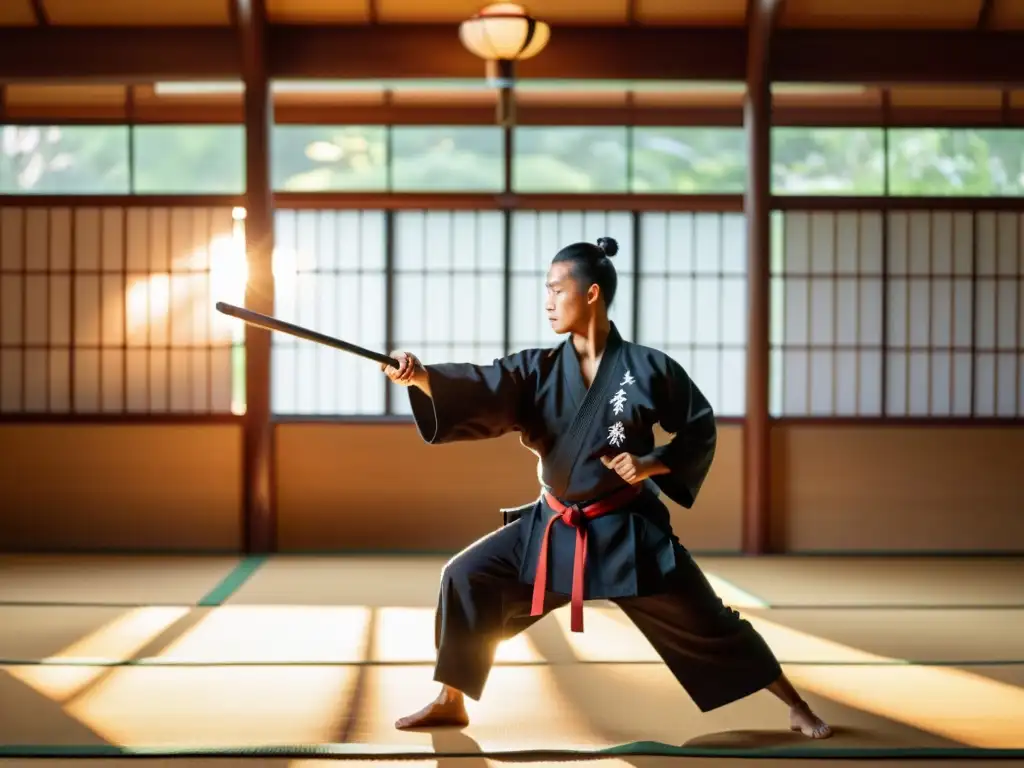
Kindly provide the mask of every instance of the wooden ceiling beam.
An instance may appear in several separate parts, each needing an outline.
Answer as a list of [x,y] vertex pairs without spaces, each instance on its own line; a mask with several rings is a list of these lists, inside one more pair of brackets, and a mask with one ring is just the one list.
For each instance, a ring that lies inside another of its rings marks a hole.
[[40,26],[49,26],[49,17],[43,0],[31,0],[32,8],[36,23]]
[[[771,79],[776,82],[820,82],[888,85],[924,83],[972,84],[1011,88],[1024,86],[1024,32],[887,31],[798,30],[778,29],[772,39]],[[231,28],[78,28],[0,29],[0,81],[52,79],[64,81],[150,82],[163,79],[242,79],[242,60],[237,31]],[[646,27],[558,27],[546,52],[518,66],[519,78],[598,79],[677,79],[742,81],[746,80],[747,30]],[[281,78],[483,78],[483,64],[459,44],[456,29],[450,25],[375,25],[357,26],[272,26],[268,27],[268,74]]]
[[[641,27],[582,27],[560,26],[552,31],[552,41],[540,56],[517,64],[517,78],[604,79],[632,78],[643,79],[672,79],[685,71],[690,79],[744,80],[745,38],[744,30],[687,30]],[[323,77],[464,78],[484,77],[484,64],[460,45],[455,26],[387,24],[370,27],[275,27],[272,31],[272,69],[277,77],[308,78],[313,71]]]
[[935,83],[1013,87],[1024,84],[1024,57],[1015,52],[1024,42],[1024,34],[937,30],[933,31],[899,31],[791,30],[777,31],[773,44],[772,77],[774,81],[799,82],[861,83],[885,86]]
[[188,28],[76,28],[51,26],[43,28],[0,28],[0,80],[10,81],[35,80],[59,80],[63,82],[149,82],[162,79],[241,79],[241,60],[236,31],[230,27]]
[[990,28],[995,4],[995,0],[981,0],[976,24],[977,30],[986,30]]

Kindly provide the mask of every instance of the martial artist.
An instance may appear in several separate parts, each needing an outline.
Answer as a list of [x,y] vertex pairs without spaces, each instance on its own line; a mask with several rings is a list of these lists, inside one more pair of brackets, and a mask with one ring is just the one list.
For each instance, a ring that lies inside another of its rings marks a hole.
[[[547,275],[546,313],[554,332],[568,336],[559,346],[518,351],[488,364],[448,363],[424,366],[412,353],[395,352],[400,367],[381,366],[391,380],[407,387],[415,423],[423,439],[430,444],[493,438],[513,431],[539,459],[540,497],[523,508],[504,510],[504,524],[454,557],[442,570],[435,624],[436,663],[434,678],[443,687],[434,702],[395,723],[398,729],[468,724],[464,697],[481,698],[498,643],[523,631],[555,608],[571,604],[571,631],[583,631],[583,600],[612,600],[642,632],[701,711],[708,712],[766,688],[790,707],[790,728],[814,739],[832,734],[789,683],[772,651],[750,623],[723,603],[673,532],[659,491],[685,508],[691,508],[710,468],[715,451],[717,429],[712,407],[684,369],[664,352],[624,340],[607,313],[616,293],[617,275],[611,260],[619,248],[612,238],[601,238],[596,243],[574,243],[555,254]],[[667,444],[655,447],[654,424],[673,436]]]

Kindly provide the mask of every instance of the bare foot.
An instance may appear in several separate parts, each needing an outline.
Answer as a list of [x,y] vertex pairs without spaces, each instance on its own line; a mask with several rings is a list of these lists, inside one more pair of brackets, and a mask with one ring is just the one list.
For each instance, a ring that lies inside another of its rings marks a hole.
[[806,703],[791,707],[790,714],[790,726],[792,731],[797,731],[812,739],[822,739],[830,737],[832,733],[831,727],[815,715]]
[[396,729],[407,729],[441,727],[463,727],[469,724],[469,718],[465,706],[463,695],[459,692],[445,687],[435,700],[417,712],[399,719],[395,724]]

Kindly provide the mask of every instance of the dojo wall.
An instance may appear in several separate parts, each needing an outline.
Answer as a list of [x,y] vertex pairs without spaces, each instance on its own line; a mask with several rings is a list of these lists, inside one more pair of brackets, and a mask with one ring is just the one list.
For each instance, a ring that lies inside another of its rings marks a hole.
[[[1024,551],[1020,457],[1024,452],[1022,430],[1001,428],[776,425],[773,431],[773,477],[776,541],[788,551]],[[232,550],[241,545],[241,428],[235,425],[0,425],[0,500],[0,541],[3,549],[79,549]],[[284,424],[277,427],[279,542],[283,549],[319,551],[333,549],[454,550],[497,525],[498,507],[528,500],[535,494],[533,460],[513,437],[474,446],[423,447],[409,425]],[[737,551],[740,545],[742,427],[724,424],[718,458],[703,494],[693,511],[675,510],[673,520],[682,539],[696,551]],[[371,479],[383,461],[401,469],[383,485]],[[467,477],[460,466],[468,458],[479,472]]]
[[0,426],[0,550],[67,550],[236,551],[241,547],[242,461],[242,432],[238,425],[95,425],[21,424]]
[[[537,496],[536,459],[512,436],[484,443],[440,446],[425,446],[412,426],[340,426],[336,425],[280,425],[278,431],[279,545],[286,550],[321,550],[329,547],[453,551],[501,525],[500,508],[529,502]],[[698,506],[691,511],[674,509],[674,523],[689,546],[703,550],[732,551],[740,547],[740,495],[741,429],[724,425],[718,458]],[[384,482],[375,481],[374,475],[392,465],[398,470]]]
[[244,245],[230,205],[75,205],[70,201],[61,207],[0,205],[0,422],[0,549],[237,550],[241,545],[242,433],[238,410],[238,331],[213,309],[213,295],[239,302],[239,265],[244,265]]
[[774,514],[773,533],[779,549],[792,552],[901,551],[997,552],[1024,551],[1024,483],[1021,479],[1024,433],[1020,427],[844,426],[784,424],[773,428],[772,443]]
[[777,214],[773,253],[772,414],[777,418],[772,441],[775,541],[787,551],[876,550],[1024,550],[1024,483],[1019,479],[1024,457],[1024,289],[1024,216],[1014,212],[955,210],[790,211]]
[[[787,301],[773,333],[772,470],[775,543],[788,551],[1024,551],[1024,485],[1017,479],[1024,453],[1024,429],[990,422],[1022,411],[1021,375],[1006,360],[1021,361],[1020,216],[964,212],[852,213],[791,213],[777,217],[776,297]],[[234,550],[241,546],[242,442],[230,332],[208,322],[209,288],[231,272],[231,255],[221,248],[232,227],[230,209],[107,208],[0,209],[0,419],[0,541],[0,549]],[[372,411],[386,400],[401,414],[401,392],[368,396],[377,374],[341,360],[333,370],[315,353],[275,340],[276,475],[280,548],[288,550],[455,550],[499,524],[499,507],[528,501],[536,495],[534,458],[513,438],[462,446],[425,446],[410,423],[382,421]],[[408,299],[421,291],[412,274],[437,267],[435,287],[473,284],[484,302],[499,300],[485,247],[498,223],[472,213],[386,220],[379,211],[304,216],[314,229],[300,229],[296,212],[281,211],[279,237],[301,261],[308,232],[332,230],[364,244],[348,264],[298,264],[287,288],[297,292],[305,279],[331,286],[321,304],[280,302],[283,313],[350,304],[335,273],[356,272],[364,305],[382,288],[383,238],[389,229],[410,244],[425,227],[458,232],[459,220],[480,227],[477,236],[433,249],[452,261],[433,266],[407,248],[393,254],[408,293],[395,338],[440,357],[458,351],[488,356],[494,341],[483,334],[455,346],[423,324],[423,307]],[[738,551],[741,542],[742,424],[722,423],[717,462],[695,510],[673,512],[681,540],[696,551]],[[712,214],[705,232],[726,232],[704,279],[721,291],[743,289],[729,255],[743,246],[733,219]],[[519,345],[533,342],[531,285],[538,277],[523,245],[512,301]],[[519,218],[520,238],[557,238],[616,225],[613,213],[560,218],[557,228]],[[649,285],[688,278],[654,271],[623,260],[623,324],[631,317],[634,271]],[[371,346],[378,329],[367,314],[331,319],[323,314],[294,318],[360,326],[361,337]],[[736,390],[717,373],[709,385],[718,402],[736,403]],[[657,232],[683,222],[661,216],[640,228],[649,250]],[[680,357],[697,350],[692,328],[669,339]],[[953,295],[972,299],[967,329],[947,301]],[[641,335],[654,336],[644,316],[667,322],[665,310],[641,308]],[[329,410],[350,406],[364,421],[338,421]],[[900,254],[931,254],[928,270],[906,261]],[[922,343],[898,334],[918,333],[924,317],[932,335]],[[721,362],[736,344],[720,336],[715,343]],[[452,263],[459,253],[479,260],[471,267]],[[149,318],[140,326],[130,323],[132,310]],[[659,247],[667,255],[678,251],[667,239]],[[955,425],[942,425],[936,417],[959,417]]]
[[[772,434],[773,538],[779,550],[793,552],[1024,551],[1024,486],[1020,479],[1024,430],[1001,427],[897,427],[776,424]],[[278,430],[280,545],[287,549],[359,548],[452,550],[497,526],[499,507],[528,501],[536,496],[534,459],[513,437],[474,446],[422,446],[413,429],[405,426],[281,425]],[[718,455],[706,487],[692,511],[673,507],[673,524],[684,543],[695,551],[734,552],[741,548],[742,426],[722,425]],[[385,452],[389,463],[401,468],[394,479],[382,484],[372,479]],[[342,466],[352,469],[349,478],[341,474]],[[464,465],[472,466],[472,473],[463,477]]]

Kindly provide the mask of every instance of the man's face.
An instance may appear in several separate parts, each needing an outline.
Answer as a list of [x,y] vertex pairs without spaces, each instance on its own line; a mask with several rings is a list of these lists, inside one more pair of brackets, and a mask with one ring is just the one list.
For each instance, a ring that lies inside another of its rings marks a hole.
[[571,265],[566,262],[553,263],[547,274],[545,311],[553,330],[558,334],[564,334],[576,329],[585,327],[592,307],[587,293],[593,293],[596,301],[597,287],[593,286],[589,292],[581,289],[579,282],[572,273]]

